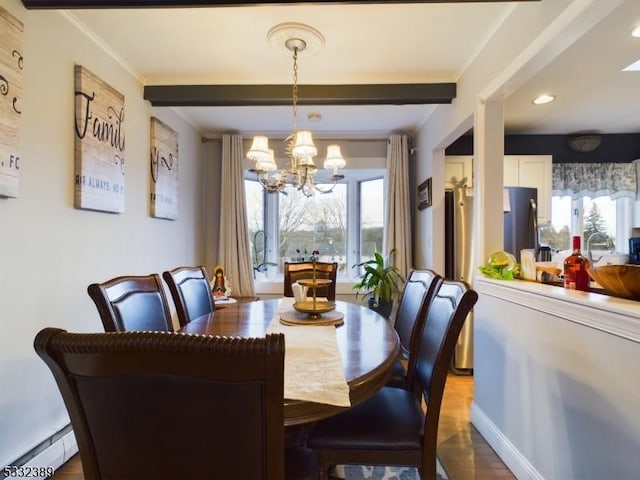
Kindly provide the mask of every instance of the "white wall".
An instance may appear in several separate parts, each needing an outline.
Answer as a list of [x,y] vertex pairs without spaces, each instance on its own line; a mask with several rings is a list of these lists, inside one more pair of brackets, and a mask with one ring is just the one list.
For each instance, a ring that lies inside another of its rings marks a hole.
[[640,385],[637,379],[637,368],[640,363],[640,313],[636,302],[580,292],[530,282],[477,280],[476,284],[480,295],[474,314],[474,403],[472,407],[472,422],[519,479],[564,479],[589,480],[637,478],[640,471]]
[[[0,323],[0,467],[15,460],[68,423],[68,417],[51,374],[33,350],[32,343],[37,332],[48,325],[75,331],[101,331],[102,327],[95,307],[86,293],[87,284],[122,274],[147,274],[186,264],[198,264],[204,260],[204,236],[201,229],[203,189],[201,185],[203,156],[200,134],[169,109],[153,109],[142,97],[143,89],[140,82],[74,26],[65,16],[53,11],[26,11],[18,0],[3,0],[2,6],[24,23],[24,74],[20,193],[16,199],[0,199]],[[74,137],[74,94],[73,69],[75,63],[82,64],[125,96],[126,188],[125,213],[119,215],[73,209]],[[179,133],[179,216],[176,222],[149,217],[149,116],[156,116]]]

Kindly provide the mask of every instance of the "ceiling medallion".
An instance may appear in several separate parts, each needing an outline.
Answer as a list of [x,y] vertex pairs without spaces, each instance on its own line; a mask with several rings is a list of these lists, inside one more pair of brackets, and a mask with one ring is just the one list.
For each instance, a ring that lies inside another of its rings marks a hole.
[[324,45],[325,39],[319,31],[307,25],[294,22],[287,22],[276,25],[267,32],[267,38],[270,44],[277,50],[289,56],[292,50],[292,42],[302,42],[304,47],[298,49],[298,57],[305,57],[313,55],[319,51]]

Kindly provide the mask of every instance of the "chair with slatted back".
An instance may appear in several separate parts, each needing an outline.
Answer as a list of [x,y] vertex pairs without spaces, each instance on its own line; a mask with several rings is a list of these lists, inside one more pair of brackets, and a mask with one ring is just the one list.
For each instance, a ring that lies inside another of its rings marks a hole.
[[[479,296],[464,283],[444,280],[434,297],[428,310],[418,349],[410,351],[410,356],[416,356],[414,383],[406,389],[390,387],[384,387],[368,400],[353,408],[317,423],[308,436],[307,445],[317,451],[320,468],[320,479],[327,479],[330,466],[343,464],[408,466],[418,468],[422,480],[436,480],[436,458],[437,434],[441,405],[448,372],[457,338],[467,315]],[[427,407],[425,412],[412,391],[418,388]]]
[[51,370],[67,408],[78,444],[85,480],[195,479],[216,478],[228,480],[316,480],[317,465],[313,451],[295,446],[285,447],[284,407],[284,335],[280,333],[257,338],[199,336],[164,332],[68,333],[61,329],[47,328],[38,333],[34,341],[35,350]]
[[406,370],[399,358],[394,364],[392,373],[387,385],[405,389],[410,382],[409,378],[414,374],[416,356],[409,356],[410,351],[419,348],[420,338],[426,317],[425,311],[429,306],[443,279],[440,275],[430,269],[420,270],[415,269],[410,272],[404,285],[395,319],[394,327],[399,337],[401,348],[401,359],[408,361]]
[[102,283],[95,283],[88,286],[88,293],[96,306],[106,332],[133,331],[173,331],[170,311],[160,276],[156,274],[141,276],[120,276]]
[[[303,279],[309,279],[313,277],[313,262],[284,262],[284,297],[294,297],[291,284]],[[316,274],[316,278],[321,279],[330,279],[331,283],[327,286],[317,287],[316,294],[317,297],[325,297],[330,301],[335,301],[337,272],[337,263],[315,262]]]
[[206,268],[202,266],[194,267],[189,267],[185,266],[176,268],[172,270],[163,272],[162,276],[167,284],[176,308],[176,312],[180,326],[182,327],[195,318],[213,312],[215,309],[214,301],[211,294],[208,274]]

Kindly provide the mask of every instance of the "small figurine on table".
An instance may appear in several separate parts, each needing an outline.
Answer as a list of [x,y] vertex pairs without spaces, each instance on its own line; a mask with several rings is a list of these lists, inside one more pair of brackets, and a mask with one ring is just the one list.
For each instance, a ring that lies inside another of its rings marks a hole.
[[224,274],[224,269],[221,265],[217,265],[214,269],[214,277],[212,283],[212,292],[214,297],[216,298],[228,296],[230,295],[230,288],[227,287],[228,282],[227,281]]

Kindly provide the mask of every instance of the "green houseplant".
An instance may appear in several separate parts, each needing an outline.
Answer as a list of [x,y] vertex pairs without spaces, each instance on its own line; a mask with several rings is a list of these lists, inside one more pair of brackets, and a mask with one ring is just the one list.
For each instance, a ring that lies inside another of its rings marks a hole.
[[364,299],[368,301],[370,308],[388,318],[390,316],[393,304],[393,300],[400,294],[404,279],[397,268],[390,263],[389,259],[395,250],[392,250],[386,260],[379,252],[374,252],[374,258],[367,261],[356,264],[352,268],[363,268],[363,272],[360,278],[360,281],[353,285],[353,289],[357,290],[356,297],[362,295]]

